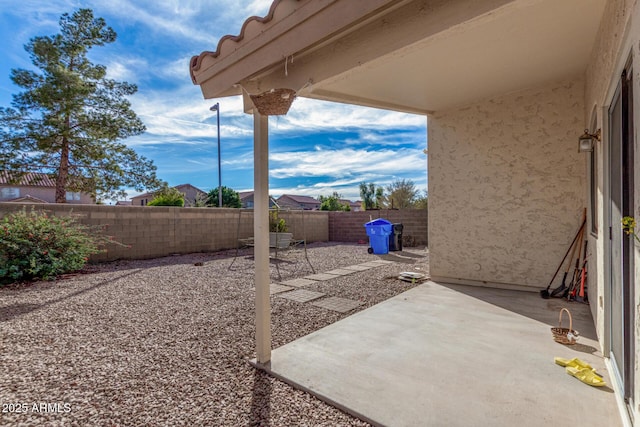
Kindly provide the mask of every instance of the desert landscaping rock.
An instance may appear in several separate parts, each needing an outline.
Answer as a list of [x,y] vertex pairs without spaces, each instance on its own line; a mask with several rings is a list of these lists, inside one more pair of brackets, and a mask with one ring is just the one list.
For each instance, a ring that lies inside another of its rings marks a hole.
[[[0,396],[3,404],[25,404],[26,412],[0,413],[0,426],[148,426],[152,425],[197,426],[363,426],[367,424],[252,367],[247,361],[255,357],[254,329],[255,301],[252,249],[243,250],[230,270],[236,249],[222,252],[180,255],[148,260],[115,262],[88,266],[83,272],[55,281],[13,285],[0,288]],[[364,309],[413,287],[410,283],[391,278],[406,270],[408,265],[394,263],[312,284],[304,289],[363,303],[356,310]],[[273,348],[278,347],[344,318],[345,314],[273,296],[271,303]],[[323,243],[307,245],[307,255],[318,273],[376,259],[362,245]],[[276,265],[283,280],[300,278],[312,273],[302,250],[291,250],[282,262],[272,260],[270,280],[279,282]],[[415,271],[428,273],[428,258],[419,258]],[[426,251],[412,248],[418,254],[426,255]]]

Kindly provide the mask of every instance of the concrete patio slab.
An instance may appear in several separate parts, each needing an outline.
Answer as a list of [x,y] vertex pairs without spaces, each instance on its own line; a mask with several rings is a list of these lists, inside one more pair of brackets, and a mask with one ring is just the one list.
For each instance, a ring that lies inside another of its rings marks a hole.
[[356,301],[354,300],[336,297],[330,297],[312,302],[311,305],[317,306],[342,313],[348,312],[354,309],[363,304],[362,302]]
[[300,289],[293,291],[276,295],[279,297],[300,302],[307,302],[321,297],[325,295],[324,293],[306,290],[307,289]]
[[316,281],[308,279],[302,278],[295,278],[297,279],[293,279],[281,282],[280,283],[284,285],[296,287],[303,287],[312,284],[316,283]]
[[[616,427],[622,425],[612,390],[608,387],[591,387],[566,374],[565,369],[553,363],[555,355],[567,358],[579,357],[592,365],[610,383],[604,362],[599,353],[589,307],[554,299],[544,300],[534,293],[448,285],[427,282],[393,298],[348,317],[273,351],[271,363],[261,367],[278,377],[375,425],[396,426],[551,426]],[[578,345],[566,346],[553,342],[549,327],[557,326],[559,309],[568,305],[574,320],[574,328],[582,333]]]
[[303,278],[318,281],[322,281],[334,279],[335,278],[340,276],[338,275],[331,274],[325,273],[317,273],[319,274],[308,275]]

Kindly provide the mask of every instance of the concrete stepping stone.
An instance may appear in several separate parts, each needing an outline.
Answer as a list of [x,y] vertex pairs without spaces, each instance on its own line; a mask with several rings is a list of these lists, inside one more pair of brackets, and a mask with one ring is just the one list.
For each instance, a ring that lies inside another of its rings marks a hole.
[[339,275],[324,273],[317,273],[319,274],[308,275],[310,276],[306,276],[303,278],[318,281],[323,281],[333,279],[337,277],[341,277]]
[[343,298],[335,297],[329,297],[324,299],[317,301],[312,302],[311,305],[321,307],[329,310],[336,311],[341,313],[345,313],[351,311],[364,303],[357,301]]
[[280,284],[276,284],[272,283],[271,285],[270,283],[270,295],[274,295],[275,294],[292,290],[295,288],[291,286],[287,286]]
[[374,267],[372,267],[361,265],[353,265],[349,266],[345,266],[340,269],[351,270],[355,272],[361,271],[365,271],[370,269]]
[[356,271],[347,269],[339,268],[340,269],[336,269],[329,271],[327,271],[326,274],[330,274],[340,276],[349,275],[347,274],[352,274]]
[[300,289],[280,294],[276,295],[279,297],[284,298],[295,301],[305,303],[303,302],[308,302],[326,295],[326,294],[319,292],[312,291],[304,289]]
[[316,283],[316,281],[308,279],[302,278],[295,278],[297,279],[293,279],[281,282],[280,283],[284,285],[296,287],[303,287],[312,284]]

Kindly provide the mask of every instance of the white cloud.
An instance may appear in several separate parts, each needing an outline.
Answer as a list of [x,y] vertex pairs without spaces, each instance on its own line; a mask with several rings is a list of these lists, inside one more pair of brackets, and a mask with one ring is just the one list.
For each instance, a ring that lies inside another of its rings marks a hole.
[[304,98],[296,98],[289,112],[278,126],[279,130],[320,129],[327,128],[340,129],[364,127],[371,129],[401,128],[414,127],[426,127],[426,120],[425,116],[416,115],[378,109],[335,103]]
[[107,78],[119,81],[136,82],[140,80],[141,70],[147,70],[149,67],[146,59],[139,57],[125,57],[121,56],[119,57],[112,57],[112,59],[104,64],[107,68]]
[[168,38],[180,38],[203,46],[203,50],[215,50],[218,39],[227,34],[238,34],[245,19],[252,15],[265,16],[268,10],[272,0],[256,0],[249,4],[242,4],[235,0],[218,0],[214,2],[206,0],[183,0],[179,1],[171,0],[138,0],[134,2],[127,0],[88,0],[83,7],[93,7],[98,16],[106,14],[113,18],[142,25],[149,29],[149,33]]
[[304,152],[287,152],[275,153],[270,156],[271,165],[270,173],[274,178],[308,177],[324,177],[341,178],[357,176],[361,177],[365,174],[374,174],[379,173],[388,176],[391,171],[415,172],[426,170],[426,160],[422,152],[417,149],[383,150],[371,151],[346,148],[337,150],[320,150]]

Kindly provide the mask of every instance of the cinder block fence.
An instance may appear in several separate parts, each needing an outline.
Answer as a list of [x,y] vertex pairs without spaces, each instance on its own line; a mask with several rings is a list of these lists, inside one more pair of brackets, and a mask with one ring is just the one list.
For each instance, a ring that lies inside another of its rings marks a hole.
[[329,241],[356,242],[363,240],[368,240],[364,224],[375,219],[382,218],[394,223],[402,223],[403,227],[403,240],[407,246],[411,244],[420,245],[428,245],[428,224],[427,226],[428,215],[427,210],[410,209],[404,210],[392,210],[383,209],[354,212],[329,212]]
[[[34,204],[0,203],[0,217],[23,208],[28,209],[43,210],[53,215],[75,215],[79,223],[104,228],[105,234],[130,247],[111,245],[106,248],[106,252],[92,256],[91,261],[96,262],[123,259],[144,259],[164,256],[176,253],[206,252],[236,248],[239,240],[253,236],[253,211],[245,209],[219,208],[195,208],[48,204]],[[426,211],[409,210],[403,211],[383,210],[360,212],[292,211],[280,212],[280,216],[284,218],[295,239],[304,239],[308,242],[327,241],[355,242],[368,239],[363,224],[373,218],[382,217],[392,222],[401,222],[404,226],[404,234],[414,236],[416,244],[423,245],[427,244],[427,223]]]

